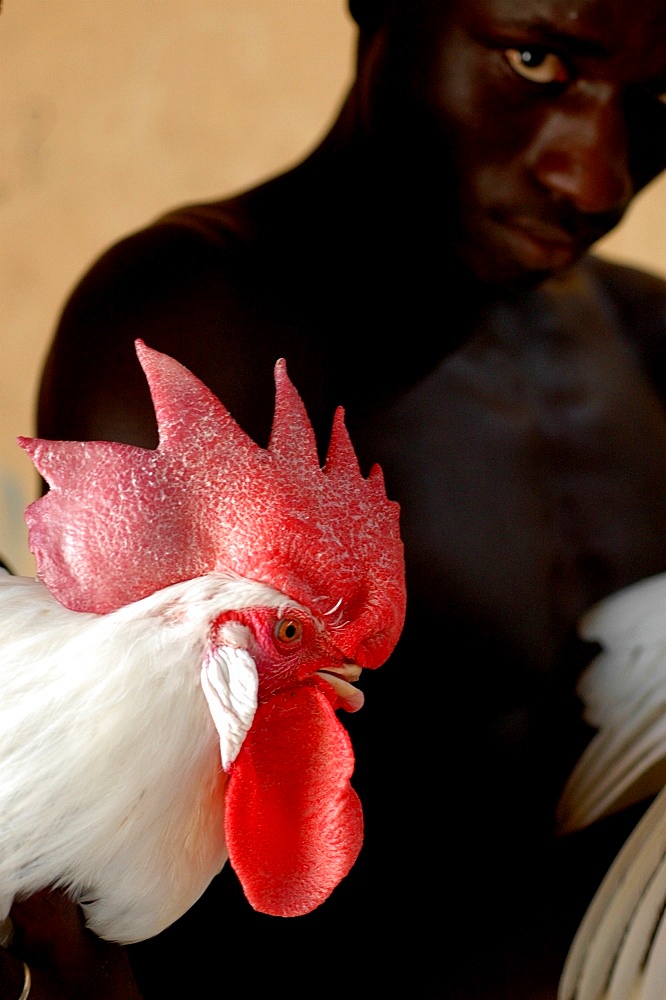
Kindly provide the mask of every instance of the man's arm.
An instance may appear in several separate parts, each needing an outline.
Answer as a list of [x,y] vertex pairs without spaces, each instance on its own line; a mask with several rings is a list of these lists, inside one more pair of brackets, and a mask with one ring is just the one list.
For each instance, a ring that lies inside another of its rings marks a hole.
[[125,949],[100,940],[85,928],[80,909],[61,892],[41,892],[22,902],[16,902],[12,910],[13,937],[8,949],[0,948],[0,1000],[17,1000],[24,986],[25,974],[24,962],[28,967],[31,981],[29,994],[30,1000],[141,1000]]

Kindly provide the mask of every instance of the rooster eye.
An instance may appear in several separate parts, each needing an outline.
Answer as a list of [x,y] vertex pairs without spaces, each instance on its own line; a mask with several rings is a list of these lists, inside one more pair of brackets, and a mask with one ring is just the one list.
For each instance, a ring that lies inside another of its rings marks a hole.
[[281,644],[292,645],[300,641],[302,637],[302,624],[296,620],[289,618],[279,619],[274,628],[274,633],[275,637]]

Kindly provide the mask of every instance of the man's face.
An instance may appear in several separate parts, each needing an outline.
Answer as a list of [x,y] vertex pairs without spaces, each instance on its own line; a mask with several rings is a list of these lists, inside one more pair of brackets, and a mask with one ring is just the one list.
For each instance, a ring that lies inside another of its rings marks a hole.
[[508,287],[537,281],[564,268],[619,221],[635,194],[666,167],[666,0],[405,0],[373,38],[359,78],[366,126],[380,139],[384,164],[393,181],[417,188],[416,209],[438,219],[443,229],[439,234],[481,281]]

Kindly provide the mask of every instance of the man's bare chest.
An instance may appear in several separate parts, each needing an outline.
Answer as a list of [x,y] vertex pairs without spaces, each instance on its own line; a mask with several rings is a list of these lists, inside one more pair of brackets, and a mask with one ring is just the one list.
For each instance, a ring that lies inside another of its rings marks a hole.
[[363,429],[364,449],[383,465],[391,494],[400,502],[413,599],[484,621],[528,648],[550,642],[599,596],[666,567],[666,422],[662,405],[622,343],[592,340],[563,351],[541,344],[516,353],[493,341],[474,342],[445,360],[424,379],[378,409]]

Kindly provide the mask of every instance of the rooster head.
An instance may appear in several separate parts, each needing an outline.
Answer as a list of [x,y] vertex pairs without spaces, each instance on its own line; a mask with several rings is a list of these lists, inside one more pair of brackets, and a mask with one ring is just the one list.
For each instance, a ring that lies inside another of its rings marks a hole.
[[275,415],[268,449],[261,448],[244,433],[218,399],[190,372],[173,359],[138,342],[135,346],[150,387],[158,421],[159,446],[154,450],[111,442],[56,442],[23,438],[18,439],[50,487],[48,494],[31,505],[26,512],[31,547],[41,578],[60,603],[74,610],[106,613],[172,584],[215,571],[232,573],[274,586],[320,615],[335,614],[342,624],[337,630],[342,652],[363,667],[375,667],[385,661],[401,632],[405,609],[403,555],[398,526],[398,505],[386,498],[381,470],[376,465],[364,480],[339,409],[336,414],[325,467],[320,468],[314,434],[301,399],[288,378],[284,361],[277,362]]
[[[305,610],[329,638],[338,676],[355,678],[355,668],[380,666],[393,650],[403,626],[406,600],[398,505],[387,498],[379,466],[363,478],[339,408],[335,415],[326,462],[320,467],[314,432],[282,359],[275,365],[276,403],[271,437],[265,450],[249,438],[218,399],[195,376],[175,360],[136,341],[137,355],[147,378],[157,418],[159,443],[154,450],[109,441],[83,442],[18,439],[51,489],[27,508],[26,521],[39,575],[59,603],[74,611],[108,614],[176,583],[212,574],[226,574],[268,585]],[[350,780],[354,760],[347,734],[334,713],[338,707],[356,708],[360,703],[337,698],[322,678],[327,662],[320,662],[312,677],[298,677],[285,687],[261,685],[254,720],[235,759],[229,763],[225,800],[225,833],[230,859],[253,906],[265,912],[288,916],[307,912],[323,901],[354,861],[362,843],[362,813]]]

